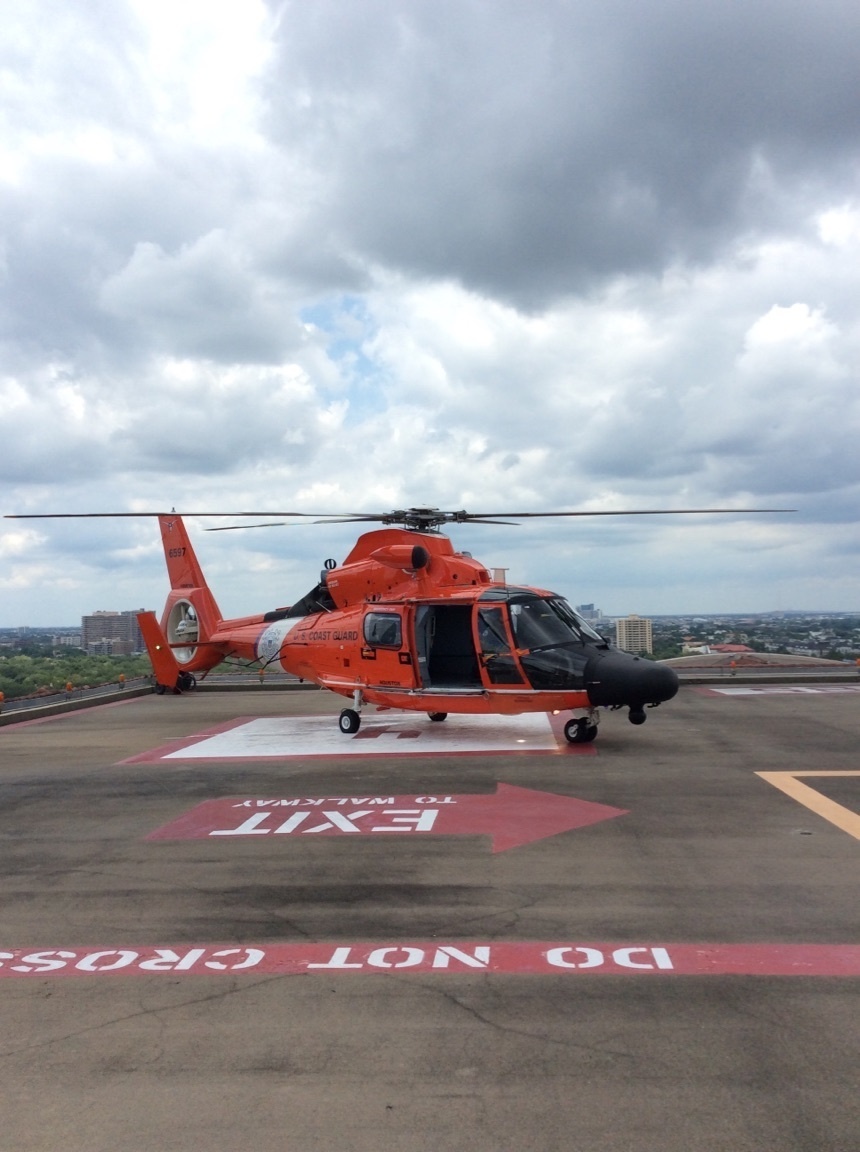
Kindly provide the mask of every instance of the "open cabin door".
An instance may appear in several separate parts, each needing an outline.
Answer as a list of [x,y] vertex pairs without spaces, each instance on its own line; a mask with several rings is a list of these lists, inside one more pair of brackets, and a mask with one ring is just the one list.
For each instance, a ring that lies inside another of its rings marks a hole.
[[472,626],[473,604],[423,604],[416,609],[415,628],[419,680],[422,688],[481,688],[482,683]]

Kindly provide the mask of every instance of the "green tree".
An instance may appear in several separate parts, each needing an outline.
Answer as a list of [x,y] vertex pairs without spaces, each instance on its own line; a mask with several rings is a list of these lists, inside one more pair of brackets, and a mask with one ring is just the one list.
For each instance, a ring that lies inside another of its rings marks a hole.
[[68,682],[76,688],[117,682],[121,672],[127,680],[151,674],[151,666],[147,656],[90,656],[79,651],[71,650],[54,656],[35,656],[24,654],[0,657],[0,689],[9,700],[43,692],[62,691]]

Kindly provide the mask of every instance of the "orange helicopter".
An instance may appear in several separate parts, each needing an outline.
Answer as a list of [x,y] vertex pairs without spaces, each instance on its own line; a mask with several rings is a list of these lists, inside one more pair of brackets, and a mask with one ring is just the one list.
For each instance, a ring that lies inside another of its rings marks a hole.
[[[138,617],[160,693],[193,690],[197,679],[228,658],[248,662],[262,669],[273,665],[351,700],[337,720],[343,734],[358,732],[363,705],[424,712],[431,721],[444,721],[449,713],[480,715],[571,712],[563,730],[569,743],[591,742],[597,735],[601,709],[627,709],[631,724],[645,722],[647,710],[673,698],[678,690],[678,677],[671,668],[612,647],[562,597],[544,589],[502,583],[467,552],[457,551],[440,527],[449,523],[506,523],[535,516],[674,515],[677,511],[588,512],[477,514],[421,507],[376,514],[315,517],[319,523],[370,522],[383,525],[361,535],[341,565],[328,559],[315,586],[292,606],[238,619],[224,619],[209,588],[179,513],[78,514],[158,517],[171,588],[160,623],[151,611]],[[682,514],[786,511],[774,509],[684,509]],[[310,517],[310,513],[239,513],[238,516]]]

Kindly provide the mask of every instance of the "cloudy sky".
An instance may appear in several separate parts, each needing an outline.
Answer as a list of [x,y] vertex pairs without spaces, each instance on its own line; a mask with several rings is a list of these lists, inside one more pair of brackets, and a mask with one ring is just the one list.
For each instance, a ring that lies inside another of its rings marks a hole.
[[[30,0],[5,13],[0,56],[0,273],[3,285],[0,373],[0,510],[4,513],[149,510],[353,512],[424,504],[482,512],[644,508],[798,508],[792,515],[534,521],[520,527],[456,526],[453,540],[517,582],[539,584],[613,614],[860,608],[860,534],[855,511],[860,482],[860,10],[854,0],[707,0],[693,5],[675,0],[270,0]],[[167,585],[154,521],[0,521],[0,626],[67,624],[96,609],[161,608]],[[207,520],[188,522],[223,612],[236,615],[289,603],[313,585],[325,557],[343,559],[356,534],[350,527],[312,526],[206,535]]]

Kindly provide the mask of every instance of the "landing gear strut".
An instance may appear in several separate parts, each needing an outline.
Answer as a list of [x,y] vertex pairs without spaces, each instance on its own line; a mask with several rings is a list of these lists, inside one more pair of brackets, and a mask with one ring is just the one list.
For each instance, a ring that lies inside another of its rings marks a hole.
[[361,721],[360,714],[360,709],[363,703],[363,695],[360,688],[356,688],[353,694],[353,708],[344,708],[339,715],[338,724],[341,732],[348,735],[356,733],[359,729]]

